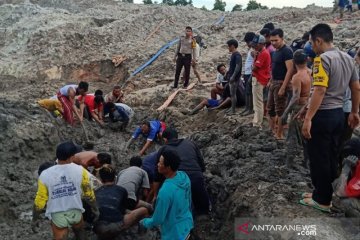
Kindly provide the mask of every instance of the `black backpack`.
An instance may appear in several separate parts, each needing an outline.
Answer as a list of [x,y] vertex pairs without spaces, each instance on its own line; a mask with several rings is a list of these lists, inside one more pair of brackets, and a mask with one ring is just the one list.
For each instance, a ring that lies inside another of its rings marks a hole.
[[292,43],[290,46],[293,51],[294,52],[299,49],[303,49],[305,44],[306,44],[307,41],[302,39],[303,38],[296,38]]
[[205,45],[201,36],[198,35],[193,38],[197,41],[196,42],[200,47],[201,48],[205,47],[203,46]]

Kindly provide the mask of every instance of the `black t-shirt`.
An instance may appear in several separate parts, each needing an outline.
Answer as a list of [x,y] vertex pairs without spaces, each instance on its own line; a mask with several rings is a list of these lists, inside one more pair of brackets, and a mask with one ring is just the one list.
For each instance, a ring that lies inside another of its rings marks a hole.
[[230,66],[225,79],[229,81],[235,70],[237,64],[240,64],[240,70],[238,74],[236,75],[235,80],[236,81],[240,80],[241,76],[242,68],[241,70],[242,62],[242,58],[241,54],[237,51],[231,55],[230,63],[229,66]]
[[280,49],[278,50],[273,52],[272,57],[272,79],[277,80],[284,80],[287,72],[285,61],[293,59],[293,52],[291,48],[285,45]]
[[[204,160],[199,148],[195,144],[195,143],[187,139],[180,139],[176,140],[172,140],[168,142],[165,146],[159,149],[157,156],[157,162],[158,162],[162,153],[165,148],[173,150],[179,154],[180,160],[180,164],[178,170],[186,172],[201,172],[205,171],[205,167]],[[159,173],[156,168],[155,175],[155,182],[161,182],[164,180],[164,176]]]
[[125,212],[126,207],[127,195],[128,195],[126,189],[120,186],[116,185],[104,185],[95,191],[96,200],[100,212],[99,221],[112,222],[119,222],[123,221],[123,217]]

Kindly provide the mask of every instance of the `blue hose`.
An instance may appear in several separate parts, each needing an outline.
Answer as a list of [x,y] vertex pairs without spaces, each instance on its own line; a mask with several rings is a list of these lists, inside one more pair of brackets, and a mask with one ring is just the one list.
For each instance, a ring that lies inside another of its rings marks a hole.
[[[179,38],[176,38],[166,44],[151,58],[144,64],[136,69],[130,76],[131,77],[135,76],[137,74],[142,71],[158,58],[165,50],[169,48],[175,44],[179,41]],[[216,21],[213,25],[217,25],[222,23],[224,21],[225,17],[225,15],[223,15],[220,19]]]

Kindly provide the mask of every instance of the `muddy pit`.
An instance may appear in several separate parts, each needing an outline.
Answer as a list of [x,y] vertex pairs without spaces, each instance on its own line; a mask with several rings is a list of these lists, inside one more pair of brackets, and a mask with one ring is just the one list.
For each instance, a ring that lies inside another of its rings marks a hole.
[[[224,112],[207,112],[203,111],[192,117],[187,116],[175,109],[169,108],[166,113],[168,123],[178,128],[181,136],[188,137],[197,143],[203,153],[207,169],[205,174],[208,190],[214,203],[212,219],[208,217],[201,217],[197,222],[202,239],[234,239],[234,218],[239,217],[325,217],[326,215],[298,205],[299,193],[310,189],[309,171],[301,166],[301,152],[297,161],[297,166],[293,169],[289,169],[284,166],[285,160],[284,144],[273,139],[268,130],[260,131],[249,126],[250,118],[230,117],[224,117]],[[36,180],[34,172],[42,162],[54,160],[55,146],[62,140],[73,139],[80,144],[84,143],[84,137],[81,127],[70,128],[62,123],[53,119],[47,112],[32,104],[18,101],[10,102],[2,98],[0,102],[0,126],[2,133],[0,137],[0,160],[2,164],[0,171],[1,180],[0,185],[0,230],[3,234],[1,239],[51,239],[51,233],[48,221],[44,220],[39,233],[35,234],[30,230],[31,209],[36,190]],[[86,122],[86,126],[91,140],[95,141],[95,151],[106,151],[112,154],[116,166],[119,170],[128,166],[129,157],[137,153],[140,143],[128,152],[123,151],[124,144],[130,136],[130,132],[121,132],[117,126],[113,125],[100,129],[93,123]],[[118,239],[152,239],[155,232],[150,231],[144,236],[138,236],[135,228]],[[135,108],[136,114],[136,122],[146,118],[162,117],[158,114],[148,115],[144,108]],[[187,100],[192,98],[191,93],[185,93],[183,99]],[[341,233],[342,229],[334,229]],[[135,124],[128,129],[134,129]]]
[[[203,51],[200,67],[204,82],[213,82],[216,74],[216,65],[228,60],[225,43],[230,38],[242,39],[246,31],[258,31],[265,22],[271,21],[285,29],[287,41],[294,39],[319,21],[331,22],[333,16],[328,15],[329,9],[314,7],[303,9],[274,9],[266,11],[232,13],[225,17],[225,23],[218,28],[210,27],[211,23],[217,20],[222,13],[214,11],[205,12],[198,9],[160,6],[142,6],[110,1],[38,1],[8,0],[0,3],[0,160],[0,235],[3,240],[24,239],[51,239],[49,222],[44,220],[39,233],[35,234],[30,229],[31,210],[36,190],[36,178],[34,174],[40,164],[54,159],[55,147],[61,141],[71,139],[84,145],[84,135],[81,126],[72,128],[54,119],[45,111],[36,105],[36,100],[54,95],[63,84],[85,80],[90,82],[90,93],[100,88],[107,94],[116,83],[122,85],[132,71],[152,56],[162,46],[183,31],[183,27],[189,24],[195,26],[204,25],[201,29],[209,48]],[[129,157],[138,152],[141,142],[127,153],[122,150],[136,124],[144,119],[160,118],[178,129],[180,136],[190,138],[198,144],[204,156],[207,169],[205,175],[209,192],[214,203],[213,216],[198,218],[197,223],[202,240],[234,240],[234,220],[238,217],[269,217],[306,218],[313,217],[322,219],[329,216],[297,204],[300,193],[311,189],[309,171],[301,166],[302,160],[300,151],[294,169],[286,169],[284,143],[276,142],[268,130],[260,131],[250,126],[251,118],[225,117],[223,112],[201,112],[193,117],[184,114],[201,100],[209,96],[210,87],[198,86],[188,92],[181,92],[167,109],[160,114],[156,110],[171,92],[169,87],[173,79],[174,67],[171,61],[174,53],[173,47],[144,71],[134,77],[124,90],[127,102],[136,111],[135,120],[125,133],[115,124],[101,129],[93,122],[84,123],[91,140],[95,142],[95,150],[112,153],[114,163],[119,170],[128,166]],[[343,48],[352,43],[359,26],[349,20],[339,25],[332,25],[336,35],[335,43]],[[341,227],[336,226],[319,232],[318,237],[308,239],[349,239]],[[171,18],[145,45],[143,41],[161,20]],[[135,228],[120,239],[153,239],[152,233],[139,237]],[[130,58],[117,68],[111,62],[111,57],[124,53]],[[268,239],[299,239],[274,234]],[[239,50],[245,55],[247,50],[242,41]],[[345,216],[341,210],[329,218]]]

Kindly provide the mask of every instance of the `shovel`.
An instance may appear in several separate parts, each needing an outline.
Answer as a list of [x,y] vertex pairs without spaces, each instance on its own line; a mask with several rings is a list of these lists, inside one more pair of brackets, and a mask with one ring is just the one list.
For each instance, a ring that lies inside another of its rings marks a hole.
[[83,146],[85,150],[90,150],[94,148],[94,142],[90,141],[86,130],[84,125],[83,122],[80,122],[84,133],[85,135],[86,140],[84,145]]

